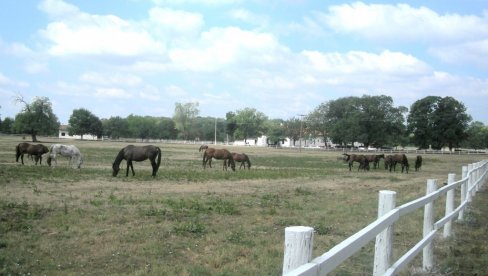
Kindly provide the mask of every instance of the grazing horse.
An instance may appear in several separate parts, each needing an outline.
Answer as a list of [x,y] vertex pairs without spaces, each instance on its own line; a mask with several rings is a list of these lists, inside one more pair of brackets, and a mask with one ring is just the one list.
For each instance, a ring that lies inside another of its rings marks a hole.
[[391,156],[391,160],[389,166],[390,173],[392,171],[392,167],[395,172],[396,168],[396,164],[399,163],[401,164],[402,168],[402,173],[404,172],[404,168],[407,174],[409,170],[409,163],[407,158],[405,154],[396,154]]
[[419,155],[416,157],[415,166],[415,171],[419,171],[422,165],[422,157],[423,156]]
[[202,145],[203,146],[200,146],[199,151],[200,153],[203,149],[204,150],[208,149],[208,146],[206,145]]
[[392,164],[392,155],[388,155],[384,157],[384,164],[385,170],[388,170]]
[[349,163],[349,168],[350,172],[353,166],[353,162],[358,162],[359,164],[359,166],[358,171],[362,169],[365,170],[369,170],[369,161],[364,155],[348,154],[344,153],[345,158],[346,156],[345,161]]
[[48,165],[51,166],[51,162],[53,159],[55,163],[57,166],[57,155],[59,155],[70,158],[69,159],[69,165],[73,165],[77,167],[79,169],[82,163],[83,163],[83,159],[80,151],[77,147],[73,145],[53,144],[50,148],[50,153],[47,160]]
[[131,169],[134,177],[135,173],[133,167],[133,161],[143,161],[149,159],[151,163],[152,167],[152,176],[155,177],[160,165],[161,161],[161,152],[160,148],[152,145],[140,146],[129,145],[120,150],[120,151],[116,157],[114,162],[112,166],[113,170],[113,176],[116,177],[120,169],[120,164],[122,160],[127,160],[126,178],[129,172],[129,166]]
[[37,145],[27,143],[23,142],[25,143],[19,143],[16,147],[16,162],[18,162],[20,156],[22,165],[24,165],[24,154],[29,154],[27,155],[35,156],[35,161],[37,166],[37,161],[40,160],[39,164],[41,165],[42,163],[42,155],[49,152],[49,149],[45,146],[41,144],[37,144]]
[[204,170],[208,161],[211,168],[211,162],[212,158],[214,158],[218,160],[224,160],[223,169],[227,170],[227,162],[229,163],[233,171],[235,171],[235,163],[231,153],[226,149],[207,148],[204,153],[203,158],[203,166]]
[[379,167],[379,162],[381,158],[385,158],[384,154],[379,154],[381,155],[365,155],[365,157],[368,161],[370,164],[372,161],[373,165],[374,170],[375,169]]
[[244,170],[246,167],[246,162],[247,164],[247,168],[250,169],[251,165],[251,164],[250,160],[247,154],[243,153],[241,154],[233,152],[232,155],[234,161],[242,163],[241,164],[239,168],[240,170],[244,165]]

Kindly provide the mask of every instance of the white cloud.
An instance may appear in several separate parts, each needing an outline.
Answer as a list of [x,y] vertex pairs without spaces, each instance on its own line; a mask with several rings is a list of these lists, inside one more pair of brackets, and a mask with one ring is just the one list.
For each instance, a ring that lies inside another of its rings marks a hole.
[[206,32],[202,33],[200,39],[190,47],[173,49],[169,51],[169,56],[175,68],[181,70],[186,70],[210,72],[221,69],[226,66],[237,64],[239,62],[254,62],[258,64],[264,64],[274,62],[277,54],[284,51],[284,47],[280,45],[273,35],[266,33],[261,33],[243,30],[235,27],[229,27],[225,28],[213,28]]
[[[41,7],[46,13],[56,15],[57,21],[49,23],[45,29],[41,31],[41,35],[46,38],[49,43],[48,48],[48,53],[57,56],[76,54],[101,55],[102,54],[110,55],[133,56],[149,53],[164,54],[164,45],[156,41],[142,28],[132,22],[124,20],[114,15],[91,15],[80,11],[75,7],[60,0],[53,1],[45,1]],[[63,15],[63,10],[69,10],[69,15]]]
[[123,89],[119,88],[96,88],[95,91],[94,96],[98,97],[109,98],[122,98],[126,99],[133,98],[132,93]]
[[168,30],[174,33],[180,33],[184,34],[191,33],[195,33],[203,27],[204,23],[203,16],[198,13],[193,13],[185,11],[175,10],[164,8],[158,7],[151,9],[149,13],[150,19],[156,26],[155,28]]
[[210,5],[214,6],[219,5],[229,5],[236,4],[242,2],[242,0],[152,0],[152,2],[158,5],[183,5],[188,4],[197,5],[195,4],[202,5]]
[[484,57],[488,57],[488,38],[480,40],[466,42],[458,44],[442,46],[434,47],[429,50],[432,55],[437,57],[443,61],[447,63],[452,63],[456,64],[463,63],[474,64],[486,69],[488,66],[488,60]]
[[355,2],[351,4],[336,5],[329,7],[329,13],[324,13],[319,16],[328,26],[338,33],[351,34],[372,39],[413,40],[434,41],[437,43],[443,41],[456,41],[488,35],[488,18],[486,14],[482,17],[479,17],[471,15],[465,16],[457,14],[446,14],[442,15],[426,7],[415,8],[405,4],[390,5],[380,4],[366,4],[362,2]]
[[142,79],[140,77],[130,74],[103,73],[93,72],[87,72],[78,77],[81,81],[93,84],[102,85],[119,85],[132,86],[136,86],[142,83]]

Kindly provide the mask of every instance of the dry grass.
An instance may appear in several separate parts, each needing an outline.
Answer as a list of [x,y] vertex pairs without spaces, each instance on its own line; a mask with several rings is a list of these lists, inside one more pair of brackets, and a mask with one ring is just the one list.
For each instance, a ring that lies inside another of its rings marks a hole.
[[[291,225],[313,225],[317,232],[314,244],[314,257],[320,254],[376,219],[378,190],[393,190],[397,192],[397,204],[400,205],[424,194],[427,178],[436,178],[441,183],[446,181],[448,173],[461,173],[461,166],[480,160],[485,156],[425,156],[422,171],[405,174],[373,170],[369,172],[348,171],[347,166],[338,159],[340,153],[263,148],[229,147],[231,151],[248,153],[253,164],[250,171],[225,172],[221,170],[221,161],[214,161],[214,168],[203,170],[198,145],[159,144],[163,153],[162,165],[156,178],[151,178],[149,162],[135,163],[136,177],[111,177],[111,165],[116,154],[125,144],[110,142],[70,141],[80,148],[86,159],[81,170],[71,169],[62,158],[58,160],[58,167],[36,166],[29,160],[24,167],[15,163],[14,147],[20,140],[15,137],[0,137],[0,213],[2,222],[0,241],[0,274],[69,274],[244,275],[280,274],[283,255],[284,227]],[[418,236],[421,214],[416,214],[402,222],[397,227],[396,254],[415,243]],[[367,273],[371,268],[372,250],[370,246],[337,270],[336,274]],[[47,144],[60,140],[42,139]]]

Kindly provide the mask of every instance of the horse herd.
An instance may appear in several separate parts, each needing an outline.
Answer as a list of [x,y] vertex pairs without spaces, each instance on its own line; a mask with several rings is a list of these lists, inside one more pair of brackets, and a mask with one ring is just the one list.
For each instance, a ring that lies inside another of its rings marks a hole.
[[[42,156],[49,152],[47,162],[50,167],[53,161],[57,164],[57,156],[60,155],[69,158],[69,164],[75,167],[80,168],[83,162],[83,158],[78,148],[74,145],[54,144],[49,148],[41,144],[31,144],[25,143],[19,143],[16,147],[16,162],[19,162],[19,157],[24,166],[24,154],[26,154],[35,160],[35,164],[42,164]],[[126,171],[126,176],[128,176],[130,167],[133,177],[135,174],[133,166],[133,161],[143,161],[149,159],[152,167],[152,176],[155,177],[161,163],[161,148],[152,145],[140,146],[128,145],[120,150],[112,164],[113,176],[116,177],[120,170],[120,164],[125,159],[127,164]],[[376,155],[365,155],[351,154],[343,153],[344,161],[348,162],[350,172],[355,162],[359,163],[358,170],[370,170],[370,164],[373,164],[374,169],[378,168],[380,160],[384,159],[385,170],[395,171],[397,163],[401,165],[402,171],[408,173],[409,169],[408,157],[404,154],[386,155],[382,154]],[[232,153],[226,149],[217,149],[203,145],[199,148],[199,152],[203,151],[203,168],[205,169],[207,165],[211,168],[212,159],[223,160],[223,170],[227,170],[228,166],[235,172],[235,162],[241,163],[239,168],[251,168],[251,163],[248,155],[241,153]],[[422,156],[418,155],[415,162],[415,170],[419,171],[422,165]]]
[[[24,154],[26,154],[35,160],[35,164],[42,164],[42,155],[49,153],[47,162],[50,167],[53,160],[57,165],[56,157],[59,155],[69,158],[69,164],[80,168],[83,162],[83,158],[78,148],[73,145],[53,144],[49,149],[42,144],[31,144],[25,143],[19,143],[16,147],[16,162],[19,162],[19,157],[24,166]],[[130,167],[133,177],[135,174],[133,166],[133,161],[143,161],[149,159],[152,167],[152,176],[155,177],[161,163],[161,148],[152,145],[140,146],[128,145],[120,150],[112,164],[113,176],[117,176],[120,170],[120,164],[125,159],[127,164],[126,173],[128,177]],[[212,159],[224,160],[223,169],[227,170],[228,165],[235,171],[235,162],[241,162],[240,168],[244,167],[250,169],[251,163],[248,155],[230,152],[226,149],[219,149],[211,148],[206,145],[203,145],[199,148],[199,152],[204,151],[203,156],[203,167],[205,170],[207,163],[211,168]]]
[[[350,172],[354,162],[359,163],[358,171],[361,170],[370,170],[370,164],[372,163],[374,169],[378,168],[380,160],[384,158],[384,164],[385,170],[389,170],[391,172],[396,170],[396,165],[400,164],[402,169],[402,173],[405,171],[407,174],[409,171],[409,164],[407,156],[405,154],[383,155],[385,154],[373,155],[363,155],[351,154],[343,153],[344,161],[348,162]],[[417,155],[415,162],[415,171],[419,171],[422,165],[422,155]]]

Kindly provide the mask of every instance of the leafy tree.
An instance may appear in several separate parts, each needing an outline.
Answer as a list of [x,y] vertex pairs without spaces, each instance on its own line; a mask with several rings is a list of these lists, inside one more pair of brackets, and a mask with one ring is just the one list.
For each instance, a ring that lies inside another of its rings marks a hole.
[[238,127],[236,120],[236,114],[233,112],[227,112],[226,115],[226,133],[231,136],[234,141],[234,134]]
[[298,118],[294,117],[284,122],[284,135],[289,138],[293,141],[293,145],[295,145],[295,142],[301,137],[299,136],[303,134],[304,125],[306,125],[306,123],[300,118]]
[[157,119],[155,129],[156,138],[161,139],[175,139],[177,136],[177,130],[174,121],[170,118],[162,117]]
[[118,139],[121,137],[129,137],[129,125],[127,119],[117,116],[115,117],[111,117],[108,119],[102,120],[103,130],[104,135],[109,137],[113,139]]
[[445,97],[429,96],[415,102],[412,106],[408,117],[409,131],[413,134],[412,141],[421,148],[428,148],[429,144],[435,149],[440,149],[447,145],[450,150],[460,145],[467,137],[467,129],[471,118],[466,112],[465,106],[460,102],[451,97]]
[[155,124],[156,126],[156,121],[154,117],[133,115],[132,114],[127,117],[128,127],[130,132],[130,136],[133,137],[139,138],[143,140],[148,139],[155,136],[154,130]]
[[469,148],[478,149],[488,148],[488,126],[485,126],[482,122],[476,121],[471,123],[467,130],[467,138],[463,143],[463,147]]
[[13,133],[13,129],[14,121],[12,118],[8,117],[6,117],[1,123],[0,128],[0,132],[4,133],[5,134],[9,134]]
[[237,111],[235,117],[236,123],[238,127],[236,134],[239,138],[243,138],[246,143],[247,138],[254,136],[262,135],[264,130],[264,123],[268,118],[263,114],[265,113],[260,112],[253,108],[246,108]]
[[188,140],[190,133],[191,125],[194,119],[198,116],[199,112],[198,106],[199,106],[198,102],[194,103],[188,103],[184,104],[180,103],[175,103],[175,108],[174,112],[173,119],[176,125],[176,127],[180,133],[183,139]]
[[37,135],[56,135],[59,130],[59,126],[60,124],[57,117],[52,110],[52,105],[50,101],[47,97],[36,97],[30,104],[25,101],[22,96],[18,96],[15,101],[25,105],[21,112],[16,115],[14,125],[14,130],[18,133],[23,133],[30,134],[33,142],[37,142]]
[[267,143],[270,144],[275,145],[284,140],[286,137],[285,133],[284,120],[280,119],[271,119],[273,120],[268,120],[264,122],[264,126],[266,130],[267,139],[268,139]]
[[102,123],[100,119],[88,110],[83,108],[75,109],[70,117],[68,122],[69,126],[68,131],[70,135],[80,135],[83,141],[83,135],[88,134],[93,135],[98,137],[102,135],[103,131]]

